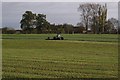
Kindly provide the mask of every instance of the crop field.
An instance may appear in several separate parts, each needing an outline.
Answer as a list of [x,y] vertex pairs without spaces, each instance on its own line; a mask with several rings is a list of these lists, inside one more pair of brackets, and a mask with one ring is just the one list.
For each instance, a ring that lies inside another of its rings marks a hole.
[[2,77],[5,78],[117,78],[118,76],[118,41],[118,35],[112,34],[62,34],[65,40],[45,40],[48,36],[52,38],[56,34],[3,34],[2,39],[2,70],[3,72]]

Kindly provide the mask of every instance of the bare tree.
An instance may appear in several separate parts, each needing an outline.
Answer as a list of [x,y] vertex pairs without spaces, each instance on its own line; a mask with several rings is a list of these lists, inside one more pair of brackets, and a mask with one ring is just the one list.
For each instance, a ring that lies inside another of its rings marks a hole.
[[107,16],[107,5],[106,4],[104,5],[90,3],[86,3],[84,4],[80,4],[79,8],[77,9],[81,12],[81,16],[82,20],[83,21],[86,28],[86,34],[88,30],[88,27],[89,29],[91,25],[91,31],[92,29],[93,33],[97,33],[104,32],[104,29]]
[[81,4],[78,9],[78,11],[82,12],[81,13],[81,17],[85,26],[86,32],[87,34],[89,23],[90,20],[89,20],[91,16],[90,11],[91,11],[90,4],[88,3],[84,4]]

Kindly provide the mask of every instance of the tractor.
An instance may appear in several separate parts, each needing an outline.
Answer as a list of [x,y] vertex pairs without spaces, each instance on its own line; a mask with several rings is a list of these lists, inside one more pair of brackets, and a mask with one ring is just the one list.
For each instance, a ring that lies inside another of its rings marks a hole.
[[55,36],[52,38],[49,37],[45,40],[64,40],[63,36],[62,38],[60,34],[57,34],[57,36]]

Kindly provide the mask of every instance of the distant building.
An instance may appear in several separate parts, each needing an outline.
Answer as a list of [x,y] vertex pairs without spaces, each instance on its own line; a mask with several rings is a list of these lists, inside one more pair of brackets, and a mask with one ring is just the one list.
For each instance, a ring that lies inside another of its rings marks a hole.
[[16,33],[17,34],[21,34],[22,32],[22,30],[16,30],[15,34]]
[[80,26],[76,26],[74,27],[73,28],[73,33],[84,33],[85,29],[84,27]]
[[73,33],[80,33],[79,27],[73,27]]
[[2,34],[2,28],[0,28],[0,34]]

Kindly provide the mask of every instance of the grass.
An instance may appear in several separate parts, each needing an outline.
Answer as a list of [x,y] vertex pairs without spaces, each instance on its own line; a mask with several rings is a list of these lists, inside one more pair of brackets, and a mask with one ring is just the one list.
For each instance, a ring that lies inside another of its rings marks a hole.
[[[66,39],[64,40],[68,40],[83,41],[92,41],[107,42],[117,42],[118,40],[118,35],[114,34],[62,34],[62,36]],[[28,35],[24,34],[12,34],[14,35],[7,34],[3,34],[3,39],[34,39],[45,40],[48,36],[52,38],[54,38],[52,37],[57,35],[55,34],[38,34],[40,35],[36,34],[26,34]]]
[[118,76],[118,49],[117,42],[118,38],[117,35],[103,34],[98,35],[90,34],[74,34],[69,35],[67,34],[63,34],[65,40],[58,41],[50,40],[45,40],[48,36],[52,37],[56,34],[38,34],[40,35],[34,34],[23,34],[5,35],[4,33],[3,38],[3,44],[2,42],[3,48],[3,70],[3,78],[117,78]]

